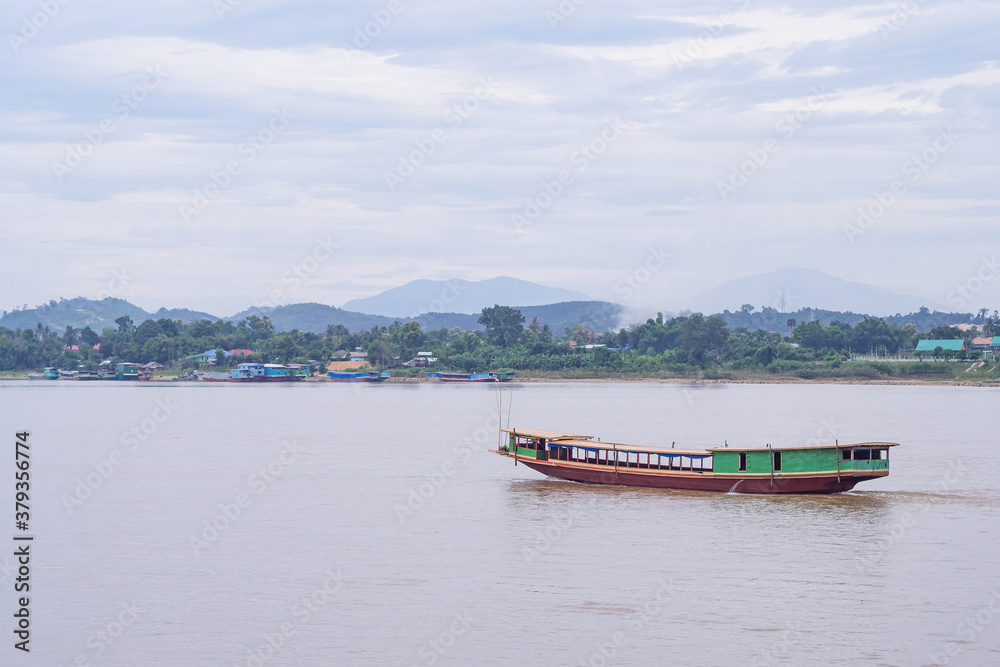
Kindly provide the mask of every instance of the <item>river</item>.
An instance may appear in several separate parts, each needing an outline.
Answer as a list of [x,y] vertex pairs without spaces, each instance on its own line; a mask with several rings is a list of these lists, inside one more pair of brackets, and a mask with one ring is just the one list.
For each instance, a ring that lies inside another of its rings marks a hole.
[[591,486],[553,480],[487,452],[497,444],[497,389],[491,385],[301,383],[285,385],[0,381],[0,424],[9,440],[0,493],[13,515],[14,431],[28,430],[31,449],[31,660],[13,650],[15,557],[0,557],[0,597],[5,616],[1,664],[70,665],[858,665],[1000,665],[1000,390],[943,386],[791,385],[695,385],[668,383],[517,383],[502,387],[501,418],[515,426],[565,430],[622,442],[690,447],[891,440],[891,475],[835,496],[758,496]]

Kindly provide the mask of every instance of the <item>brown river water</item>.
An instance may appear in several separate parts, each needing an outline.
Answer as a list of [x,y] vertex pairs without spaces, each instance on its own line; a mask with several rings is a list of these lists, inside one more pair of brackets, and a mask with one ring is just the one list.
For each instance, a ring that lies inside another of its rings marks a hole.
[[31,448],[31,654],[14,650],[15,558],[0,555],[1,665],[766,665],[1000,665],[1000,389],[956,387],[815,385],[698,385],[643,383],[519,383],[502,387],[502,421],[516,426],[564,430],[627,443],[688,447],[873,441],[901,442],[890,454],[891,475],[836,496],[758,496],[584,485],[549,479],[486,451],[497,446],[497,389],[490,385],[301,383],[285,385],[0,381],[0,427],[10,442],[0,466],[0,506],[9,508],[7,544],[15,533],[13,512],[14,433],[27,429]]

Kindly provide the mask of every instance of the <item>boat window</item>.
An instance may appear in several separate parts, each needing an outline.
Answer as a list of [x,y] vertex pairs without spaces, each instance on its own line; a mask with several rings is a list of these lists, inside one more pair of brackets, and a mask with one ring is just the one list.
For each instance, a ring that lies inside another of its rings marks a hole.
[[882,455],[884,450],[871,450],[871,460],[880,460],[884,458]]
[[871,450],[863,449],[855,449],[854,452],[854,460],[871,460]]
[[747,467],[747,454],[744,452],[739,452],[739,460],[738,471],[746,471]]
[[782,453],[779,451],[774,451],[773,454],[773,466],[775,471],[781,471],[782,467],[782,461],[781,457]]
[[852,450],[850,449],[846,449],[842,450],[842,456],[843,460],[847,461],[852,459]]

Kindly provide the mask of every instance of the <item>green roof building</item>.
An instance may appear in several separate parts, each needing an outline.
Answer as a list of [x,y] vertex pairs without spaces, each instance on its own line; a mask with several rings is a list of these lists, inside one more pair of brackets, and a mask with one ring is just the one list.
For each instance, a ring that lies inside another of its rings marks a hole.
[[915,350],[917,352],[932,352],[939,347],[943,350],[957,352],[965,349],[965,339],[944,339],[940,340],[932,339],[920,339]]

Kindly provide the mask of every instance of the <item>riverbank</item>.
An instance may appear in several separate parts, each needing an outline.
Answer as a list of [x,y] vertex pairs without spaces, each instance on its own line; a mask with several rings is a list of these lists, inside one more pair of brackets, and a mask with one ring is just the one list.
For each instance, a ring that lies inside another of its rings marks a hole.
[[[1000,387],[1000,378],[952,378],[946,377],[904,378],[894,377],[868,378],[828,377],[816,379],[808,379],[791,376],[750,375],[742,377],[712,378],[689,376],[662,376],[596,375],[588,377],[577,374],[570,376],[561,376],[557,374],[532,375],[519,373],[513,381],[519,383],[658,383],[707,385],[720,384],[741,384],[762,385],[785,384],[820,385],[883,385]],[[22,375],[5,374],[0,376],[0,381],[72,382],[81,382],[74,379],[46,380],[26,374]],[[389,383],[413,383],[438,382],[436,378],[395,376],[388,379]],[[158,384],[173,383],[173,376],[156,376],[147,381]],[[302,381],[310,383],[333,382],[324,376],[312,376]],[[186,381],[175,383],[182,386],[191,382]]]

